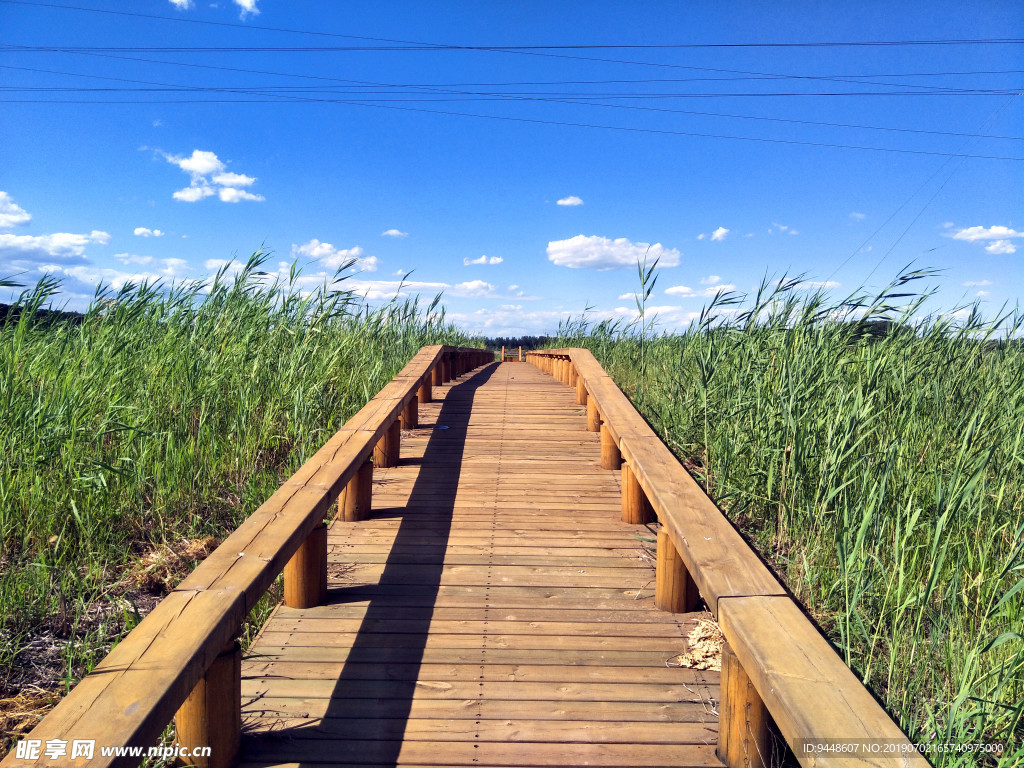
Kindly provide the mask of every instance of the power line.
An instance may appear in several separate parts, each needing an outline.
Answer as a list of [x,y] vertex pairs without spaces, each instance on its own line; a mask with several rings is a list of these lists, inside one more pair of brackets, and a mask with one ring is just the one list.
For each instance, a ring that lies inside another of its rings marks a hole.
[[[552,102],[622,109],[628,109],[677,114],[773,122],[791,124],[929,135],[981,138],[1008,140],[1024,140],[1022,136],[981,135],[956,132],[840,123],[689,110],[659,108],[630,105],[568,101],[548,97],[546,93],[530,95],[481,92],[443,91],[436,86],[383,83],[359,84],[344,80],[345,87],[354,88],[352,92],[360,95],[367,94],[366,88],[375,87],[385,88],[384,93],[400,92],[404,88],[429,88],[431,93],[442,92],[464,94],[468,96],[508,97],[507,100]],[[262,93],[312,91],[319,86],[252,86],[244,88],[233,87],[177,86],[158,82],[85,73],[67,72],[0,64],[0,68],[38,73],[97,79],[108,81],[153,86],[152,90],[165,89],[169,90]],[[43,88],[0,87],[0,90],[20,91],[35,90],[51,90]],[[71,92],[95,90],[100,89],[87,89],[63,88]],[[336,82],[336,78],[315,77]],[[423,93],[414,89],[411,93]]]
[[2,3],[107,14],[157,20],[255,30],[391,43],[409,49],[504,51],[615,49],[710,49],[733,48],[810,48],[833,47],[866,47],[1024,44],[1024,38],[985,38],[857,41],[772,42],[768,43],[681,43],[659,44],[585,44],[563,45],[506,45],[474,46],[443,44],[318,31],[183,18],[179,17],[48,3],[29,0],[0,0]]

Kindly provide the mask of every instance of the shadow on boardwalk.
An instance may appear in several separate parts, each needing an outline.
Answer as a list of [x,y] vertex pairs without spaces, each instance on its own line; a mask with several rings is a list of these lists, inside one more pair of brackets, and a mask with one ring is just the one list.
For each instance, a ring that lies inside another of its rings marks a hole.
[[[316,739],[319,761],[396,766],[413,701],[443,571],[465,448],[465,438],[476,392],[491,378],[497,366],[489,366],[465,381],[452,386],[445,397],[422,459],[414,461],[421,467],[405,509],[384,509],[371,516],[402,518],[378,584],[331,589],[328,605],[368,601],[368,607],[321,722],[248,736],[243,746],[248,758],[258,758],[261,744]],[[366,664],[386,672],[366,680]],[[399,633],[388,631],[394,621],[401,621]]]

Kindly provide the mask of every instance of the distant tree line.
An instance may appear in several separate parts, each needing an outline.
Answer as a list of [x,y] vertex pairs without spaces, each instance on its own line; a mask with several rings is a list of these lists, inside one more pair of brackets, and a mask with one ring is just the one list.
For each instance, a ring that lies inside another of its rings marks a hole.
[[555,337],[545,336],[523,336],[521,337],[495,337],[487,339],[488,348],[500,350],[503,345],[508,350],[514,349],[518,350],[521,345],[524,351],[539,349],[549,346]]

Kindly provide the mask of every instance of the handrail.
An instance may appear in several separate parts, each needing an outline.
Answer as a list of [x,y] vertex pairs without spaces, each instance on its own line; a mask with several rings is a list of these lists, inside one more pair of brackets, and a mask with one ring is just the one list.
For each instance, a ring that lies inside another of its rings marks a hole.
[[[803,766],[929,766],[925,760],[820,633],[757,555],[640,415],[588,349],[568,348],[528,352],[526,360],[568,386],[576,386],[578,405],[587,405],[587,429],[601,432],[601,462],[604,469],[622,469],[623,520],[629,522],[659,521],[655,602],[659,608],[679,612],[695,609],[699,594],[718,621],[726,641],[723,651],[718,755],[729,767],[770,765],[772,721]],[[855,742],[871,743],[878,751],[854,755],[847,751]],[[817,751],[819,744],[844,751]]]
[[[96,746],[152,746],[177,711],[179,743],[191,747],[211,747],[210,759],[188,759],[196,765],[231,765],[236,757],[240,732],[240,653],[236,640],[246,615],[283,570],[287,604],[305,608],[323,601],[326,594],[326,533],[322,522],[331,504],[346,492],[339,514],[351,520],[368,514],[368,460],[372,452],[378,466],[396,463],[400,426],[416,427],[418,402],[430,402],[432,387],[494,360],[493,354],[485,350],[435,345],[422,348],[410,362],[155,608],[24,738],[35,743],[63,742],[65,755],[46,761],[48,765],[137,766],[139,756],[103,756],[99,752],[72,760],[75,741],[92,742]],[[0,764],[3,768],[36,764],[36,759],[11,752]]]

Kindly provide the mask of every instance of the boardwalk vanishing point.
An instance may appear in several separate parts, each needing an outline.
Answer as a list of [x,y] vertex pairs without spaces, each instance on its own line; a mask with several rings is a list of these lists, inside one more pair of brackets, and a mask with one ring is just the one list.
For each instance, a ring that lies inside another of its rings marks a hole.
[[[135,766],[172,721],[179,762],[209,768],[276,766],[719,766],[758,768],[794,759],[804,766],[928,766],[774,576],[585,348],[529,352],[525,362],[495,362],[493,353],[475,348],[424,347],[412,361],[166,597],[22,740],[59,751],[55,758],[19,746],[0,766]],[[720,672],[677,666],[692,630],[710,614],[724,635]],[[243,657],[237,637],[253,607],[283,572],[285,597]],[[889,750],[856,755],[832,748],[838,740],[886,744]],[[97,745],[95,755],[58,749],[81,742]],[[655,564],[649,548],[656,523]]]

